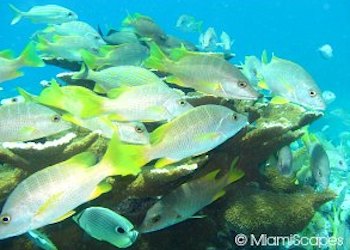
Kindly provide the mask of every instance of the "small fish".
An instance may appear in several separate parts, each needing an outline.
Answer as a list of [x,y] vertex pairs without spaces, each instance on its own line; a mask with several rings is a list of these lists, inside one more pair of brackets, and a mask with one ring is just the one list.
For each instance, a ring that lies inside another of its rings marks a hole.
[[62,116],[63,119],[79,126],[87,129],[93,131],[98,131],[105,137],[111,139],[113,134],[117,134],[119,139],[123,142],[133,144],[149,144],[149,134],[144,124],[140,122],[118,122],[112,121],[106,116],[100,116],[86,119],[82,119],[67,113]]
[[153,43],[151,46],[151,56],[144,61],[144,66],[172,74],[166,78],[166,81],[183,87],[193,88],[199,92],[209,95],[231,99],[247,99],[254,100],[258,98],[258,93],[250,86],[247,78],[237,68],[226,61],[222,56],[212,55],[208,55],[205,53],[194,52],[188,51],[184,48],[177,49],[173,49],[171,59],[166,56],[157,45]]
[[87,118],[107,114],[114,120],[119,121],[134,121],[149,122],[170,120],[192,108],[188,102],[184,100],[184,94],[169,87],[165,84],[148,84],[139,86],[129,87],[125,86],[113,89],[107,93],[108,98],[99,96],[90,90],[79,86],[70,86],[60,87],[56,84],[52,84],[52,86],[43,90],[39,96],[38,101],[43,104],[54,107],[59,108],[82,118]]
[[123,86],[138,86],[148,84],[157,84],[164,85],[164,82],[156,75],[150,71],[144,68],[136,66],[121,66],[111,67],[97,71],[92,70],[87,67],[84,64],[79,72],[75,72],[71,79],[88,79],[93,81],[96,83],[95,86],[94,91],[100,93],[105,93],[115,88]]
[[82,51],[81,55],[82,55],[84,61],[88,66],[89,68],[94,69],[101,69],[112,66],[118,66],[129,65],[140,66],[143,62],[149,55],[149,49],[145,46],[138,43],[128,43],[124,44],[112,46],[110,45],[106,46],[102,46],[99,50],[100,55],[95,55],[93,51]]
[[1,105],[7,105],[12,104],[25,102],[25,100],[23,96],[19,95],[20,96],[15,96],[10,98],[2,99],[0,102]]
[[187,15],[184,14],[179,17],[176,23],[176,28],[180,29],[181,31],[188,32],[201,32],[203,23],[203,21],[197,21],[193,16]]
[[0,83],[23,76],[23,73],[19,69],[26,66],[35,67],[42,67],[46,64],[38,56],[35,50],[35,46],[33,43],[29,43],[18,58],[13,58],[12,51],[8,50],[0,51]]
[[216,178],[220,170],[216,170],[211,172],[205,176],[183,184],[168,194],[162,197],[160,201],[156,202],[147,212],[145,217],[140,227],[138,228],[141,233],[147,233],[160,230],[181,222],[190,218],[196,213],[206,206],[217,200],[225,194],[224,188],[228,185],[238,180],[244,176],[243,172],[232,167],[231,167],[230,171],[221,178]]
[[292,174],[293,166],[293,157],[292,152],[289,146],[283,146],[278,152],[278,156],[277,167],[279,171],[282,175],[289,176]]
[[248,124],[247,117],[237,113],[223,106],[215,105],[203,105],[191,109],[167,123],[162,125],[150,133],[150,145],[133,145],[121,144],[116,154],[120,155],[119,163],[128,166],[142,166],[155,159],[159,159],[155,165],[158,168],[177,162],[189,157],[203,154],[213,149],[227,140],[232,137]]
[[336,97],[335,93],[331,91],[327,90],[322,92],[322,96],[324,100],[327,105],[330,104],[335,101]]
[[43,37],[37,36],[38,43],[36,47],[38,51],[40,51],[45,57],[54,58],[62,58],[71,61],[82,61],[81,50],[85,49],[94,53],[97,53],[99,49],[99,46],[95,44],[95,41],[81,36],[61,36],[55,35],[52,37],[52,41],[47,40]]
[[37,230],[32,230],[27,233],[27,234],[29,238],[34,244],[36,246],[41,249],[48,250],[58,250],[58,249],[55,245],[49,238],[48,236],[41,232]]
[[133,224],[129,220],[122,216],[109,209],[102,207],[90,207],[85,209],[77,215],[73,217],[73,220],[87,233],[92,237],[96,239],[101,241],[105,241],[119,248],[126,248],[131,246],[135,242],[137,238],[139,233],[134,228]]
[[15,16],[10,24],[13,25],[19,22],[22,18],[26,18],[30,20],[34,23],[58,24],[70,21],[77,20],[78,18],[77,14],[70,10],[61,6],[55,5],[51,5],[35,6],[31,8],[28,12],[23,12],[19,10],[10,3],[9,6],[15,14]]
[[226,32],[222,31],[221,35],[220,36],[220,43],[216,44],[220,46],[221,46],[224,51],[226,52],[230,52],[231,51],[232,43],[233,45],[234,41],[232,41],[230,37]]
[[322,189],[323,190],[327,188],[329,184],[330,180],[330,164],[328,156],[321,144],[317,143],[315,143],[310,150],[310,165],[312,173],[316,186]]
[[322,97],[322,93],[314,80],[308,72],[299,65],[293,62],[273,56],[270,63],[268,63],[264,60],[258,74],[261,78],[261,80],[258,84],[261,88],[270,90],[275,96],[271,101],[272,103],[279,104],[283,104],[289,102],[293,102],[313,110],[325,110],[326,105]]
[[60,115],[56,112],[47,107],[31,102],[26,102],[22,103],[17,103],[9,105],[0,106],[0,115],[1,119],[0,128],[0,142],[10,142],[29,141],[53,135],[71,128],[71,124],[62,120]]
[[318,48],[318,50],[319,52],[324,59],[331,59],[333,56],[333,49],[331,45],[329,44],[325,44]]
[[[0,239],[3,239],[23,234],[29,231],[43,227],[47,225],[59,222],[69,217],[73,214],[75,208],[86,202],[96,198],[102,194],[111,190],[112,186],[108,182],[104,181],[108,176],[138,174],[141,170],[130,167],[123,168],[116,165],[118,155],[114,153],[118,142],[117,137],[113,137],[110,142],[106,153],[102,160],[96,165],[96,157],[90,152],[81,153],[65,161],[43,169],[31,175],[18,184],[8,197],[2,209],[0,216]],[[23,210],[24,206],[27,209]]]
[[98,31],[100,35],[107,44],[112,45],[118,45],[128,43],[139,43],[138,37],[137,36],[134,31],[125,29],[123,29],[119,31],[112,29],[108,31],[107,35],[104,35],[100,27],[98,25]]
[[97,46],[101,46],[106,44],[98,32],[91,26],[87,23],[80,21],[69,21],[71,22],[66,22],[59,25],[51,25],[43,30],[37,33],[36,35],[43,36],[47,40],[52,40],[53,35],[64,36],[80,36],[90,40],[92,44],[94,44]]
[[217,35],[214,28],[213,27],[209,27],[206,31],[205,33],[200,35],[199,40],[200,47],[202,50],[209,51],[215,51],[217,48]]
[[137,35],[143,38],[148,38],[157,43],[157,44],[161,44],[166,40],[167,36],[163,30],[155,23],[153,19],[147,16],[142,15],[138,13],[133,14],[129,16],[123,20],[123,26],[126,26],[133,27]]

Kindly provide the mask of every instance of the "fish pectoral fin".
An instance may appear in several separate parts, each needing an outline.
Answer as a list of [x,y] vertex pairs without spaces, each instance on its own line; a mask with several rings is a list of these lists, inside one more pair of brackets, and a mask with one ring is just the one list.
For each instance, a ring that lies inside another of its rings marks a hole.
[[121,95],[127,91],[128,91],[133,87],[127,86],[119,86],[121,87],[114,88],[108,91],[107,93],[107,97],[112,99],[116,99],[117,98]]
[[30,135],[36,132],[37,130],[37,128],[28,126],[29,127],[24,127],[21,129],[20,130],[20,134],[23,134]]
[[106,90],[100,85],[96,83],[94,87],[93,91],[99,94],[106,94]]
[[147,111],[151,112],[149,113],[154,113],[160,115],[160,116],[164,114],[166,112],[164,107],[162,106],[154,106],[147,108]]
[[57,201],[59,201],[63,194],[63,192],[59,192],[54,194],[45,201],[38,209],[34,216],[36,217],[40,216],[39,217],[44,213],[49,210],[57,204]]
[[97,198],[101,195],[108,192],[112,189],[112,185],[109,183],[105,181],[104,181],[100,183],[95,189],[92,193],[89,198],[89,201],[93,200]]
[[194,215],[189,218],[193,219],[202,219],[207,217],[207,215]]
[[51,223],[49,224],[52,224],[60,222],[70,217],[76,213],[77,212],[73,210],[71,211],[70,211],[56,219]]
[[115,113],[107,115],[107,118],[111,121],[125,121],[127,120],[125,116],[118,114]]
[[195,141],[198,142],[202,142],[208,140],[213,140],[217,139],[220,135],[219,133],[215,132],[210,132],[212,133],[208,133],[200,135],[194,138]]
[[270,103],[275,104],[280,104],[280,105],[289,103],[289,99],[288,101],[286,98],[279,96],[275,96],[277,97],[273,97]]
[[226,192],[224,191],[226,190],[222,190],[220,191],[213,197],[212,201],[216,201],[217,200],[223,196],[224,196]]
[[259,85],[257,86],[263,89],[268,90],[269,90],[269,88],[265,81],[261,80],[260,80],[257,85]]
[[186,86],[183,81],[179,78],[173,75],[169,76],[166,77],[166,82],[178,85],[179,86],[186,87]]
[[160,159],[156,162],[154,167],[157,168],[162,168],[173,163],[177,162],[178,160],[173,159],[169,158],[163,158],[161,159]]

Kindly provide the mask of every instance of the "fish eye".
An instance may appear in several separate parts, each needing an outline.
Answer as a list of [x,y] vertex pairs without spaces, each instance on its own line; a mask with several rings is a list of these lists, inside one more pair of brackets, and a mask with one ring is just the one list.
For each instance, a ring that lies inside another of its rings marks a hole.
[[157,215],[153,217],[152,216],[151,221],[152,223],[156,223],[160,221],[161,217],[160,215]]
[[144,131],[142,127],[138,126],[136,126],[135,129],[136,132],[139,133],[143,133]]
[[232,117],[232,119],[236,121],[237,119],[238,121],[238,116],[235,114],[233,114]]
[[316,91],[312,90],[309,91],[309,96],[311,97],[315,97],[317,95]]
[[68,12],[67,15],[67,16],[72,17],[73,15],[73,13],[72,12]]
[[178,104],[182,106],[186,105],[186,101],[184,100],[180,100],[179,99]]
[[238,81],[238,83],[237,83],[239,87],[244,88],[248,85],[247,84],[245,81]]
[[13,103],[17,103],[18,102],[18,98],[14,97],[12,98],[11,99],[12,104]]
[[8,215],[3,215],[0,217],[0,221],[4,224],[6,224],[10,223],[11,219],[12,218]]
[[343,161],[341,160],[339,160],[339,164],[342,166],[343,165]]
[[118,227],[114,230],[118,233],[123,234],[125,233],[125,230],[121,227]]
[[59,115],[55,115],[51,118],[52,122],[58,123],[56,122],[58,122],[62,119],[61,118]]

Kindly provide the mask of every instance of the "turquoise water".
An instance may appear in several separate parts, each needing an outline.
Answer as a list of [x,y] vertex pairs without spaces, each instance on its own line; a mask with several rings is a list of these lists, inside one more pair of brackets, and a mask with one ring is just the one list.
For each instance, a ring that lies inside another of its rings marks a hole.
[[[22,20],[16,25],[9,25],[14,15],[7,4],[11,3],[21,10],[28,10],[31,6],[50,4],[56,4],[64,6],[76,12],[81,20],[88,23],[95,28],[99,25],[105,32],[110,28],[119,28],[122,21],[127,15],[137,12],[149,16],[162,27],[165,32],[187,40],[198,45],[199,32],[185,33],[175,27],[177,19],[184,14],[190,15],[203,22],[203,32],[209,27],[214,27],[219,36],[222,30],[229,34],[234,41],[232,51],[237,55],[230,62],[234,64],[243,63],[246,55],[256,55],[259,59],[263,50],[302,65],[312,76],[323,91],[328,90],[334,92],[336,96],[336,100],[328,106],[324,116],[311,125],[311,131],[316,132],[322,131],[326,141],[331,141],[336,147],[341,144],[340,134],[350,131],[350,121],[349,86],[350,72],[347,67],[350,56],[349,46],[350,42],[350,2],[345,0],[287,0],[281,1],[255,0],[245,1],[241,0],[213,1],[187,0],[166,1],[156,0],[142,1],[138,0],[100,1],[95,0],[85,1],[46,1],[18,1],[0,1],[1,24],[0,35],[0,50],[11,49],[18,55],[30,40],[32,34],[36,31],[44,28],[45,24],[34,24],[27,20]],[[51,65],[40,68],[23,68],[24,76],[1,84],[0,100],[18,95],[16,87],[21,87],[34,94],[39,94],[43,87],[38,83],[42,80],[51,80],[56,74],[67,70]],[[174,245],[165,245],[161,242],[159,249],[187,249],[188,245],[180,245],[191,237],[191,229],[198,233],[201,226],[208,227],[210,223],[199,222],[194,226],[190,223],[196,223],[196,220],[190,220],[180,227],[181,233]],[[65,249],[97,249],[91,247],[101,247],[101,249],[111,249],[107,244],[95,245],[88,245],[92,241],[86,234],[80,235],[82,243],[77,243],[76,238],[71,244],[65,243],[64,234],[60,234],[57,244]],[[155,234],[143,245],[139,244],[133,249],[150,249],[170,233],[169,229],[166,233]],[[25,244],[26,240],[14,241],[10,239],[0,243],[0,249],[21,249],[19,244]],[[323,58],[317,49],[324,44],[331,44],[335,55],[329,59]],[[49,234],[55,234],[55,230],[65,230],[65,226],[71,230],[66,220],[61,227],[48,228]],[[215,249],[235,249],[235,245],[225,246],[219,244]],[[331,112],[338,109],[343,110],[346,115],[335,115]],[[206,250],[214,244],[209,241]],[[33,249],[31,245],[25,245],[26,249]],[[220,204],[213,209],[220,210]],[[228,239],[224,240],[232,243],[232,239]],[[206,249],[201,245],[197,249]],[[350,153],[345,151],[347,158]],[[350,159],[345,159],[350,165]],[[350,149],[349,145],[345,150]]]

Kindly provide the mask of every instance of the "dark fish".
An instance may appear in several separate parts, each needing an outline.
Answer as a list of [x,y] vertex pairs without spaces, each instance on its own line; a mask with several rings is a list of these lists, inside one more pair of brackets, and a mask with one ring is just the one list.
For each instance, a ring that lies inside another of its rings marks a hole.
[[133,31],[129,30],[122,30],[118,31],[113,29],[110,29],[107,34],[108,35],[104,35],[99,25],[98,28],[98,32],[105,42],[111,45],[117,45],[127,43],[137,43],[139,42],[137,37],[135,33]]
[[292,152],[289,146],[284,146],[279,150],[278,155],[277,167],[281,174],[286,176],[290,176],[292,174],[293,158]]
[[316,186],[322,189],[326,189],[328,187],[330,180],[330,164],[329,159],[326,152],[320,143],[315,143],[311,149],[310,158],[310,166],[312,171],[312,175]]

